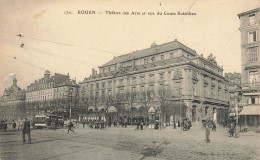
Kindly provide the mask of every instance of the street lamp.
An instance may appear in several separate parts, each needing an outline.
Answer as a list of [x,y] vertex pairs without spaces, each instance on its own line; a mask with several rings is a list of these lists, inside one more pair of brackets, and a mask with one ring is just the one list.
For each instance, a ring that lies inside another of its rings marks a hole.
[[71,99],[70,104],[70,111],[69,118],[71,123],[71,118],[72,112],[71,114],[72,110],[71,108],[72,102],[72,96],[73,88],[71,86],[69,89]]

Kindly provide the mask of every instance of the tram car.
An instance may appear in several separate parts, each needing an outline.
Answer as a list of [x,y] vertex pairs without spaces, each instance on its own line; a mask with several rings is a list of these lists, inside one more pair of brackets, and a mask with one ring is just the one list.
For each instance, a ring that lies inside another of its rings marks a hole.
[[56,115],[52,114],[39,114],[35,116],[33,122],[33,127],[36,128],[47,128],[52,127],[51,125],[53,124],[50,122],[54,121],[57,121],[59,126],[61,125],[59,124],[63,122],[63,117],[61,116]]

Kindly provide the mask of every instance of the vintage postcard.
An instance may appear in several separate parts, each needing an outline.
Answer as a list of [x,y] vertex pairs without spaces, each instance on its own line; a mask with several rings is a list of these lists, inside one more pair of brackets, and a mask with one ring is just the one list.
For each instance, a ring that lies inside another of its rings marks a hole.
[[259,53],[260,39],[260,0],[145,0],[141,1],[135,0],[0,0],[0,144],[0,160],[27,159],[43,160],[52,159],[113,160],[184,159],[260,159],[260,57]]

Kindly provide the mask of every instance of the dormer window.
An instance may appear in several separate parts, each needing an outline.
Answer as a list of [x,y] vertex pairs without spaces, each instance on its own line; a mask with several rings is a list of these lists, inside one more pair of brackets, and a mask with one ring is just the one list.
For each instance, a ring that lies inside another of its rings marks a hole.
[[255,23],[255,14],[251,14],[253,15],[249,15],[249,25],[254,25]]

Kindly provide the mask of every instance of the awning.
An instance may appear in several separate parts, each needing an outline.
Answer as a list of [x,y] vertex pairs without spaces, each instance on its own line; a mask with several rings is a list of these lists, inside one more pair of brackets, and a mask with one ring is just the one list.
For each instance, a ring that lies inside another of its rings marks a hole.
[[110,106],[109,108],[108,106],[108,113],[118,112],[117,111],[117,110],[114,106]]
[[90,106],[89,105],[88,110],[93,110],[94,111],[95,110],[95,106]]
[[243,106],[243,107],[242,111],[238,114],[241,115],[260,115],[260,105],[250,105],[246,106]]
[[155,113],[155,108],[154,107],[150,107],[148,111],[148,113]]

